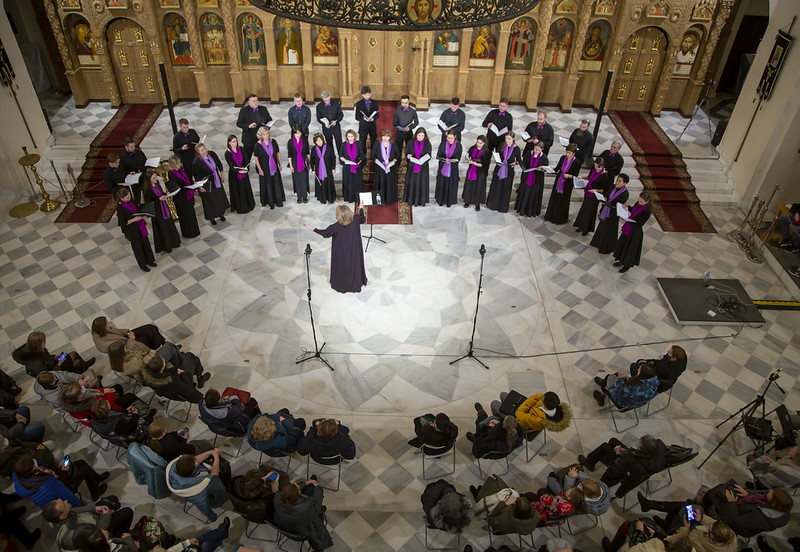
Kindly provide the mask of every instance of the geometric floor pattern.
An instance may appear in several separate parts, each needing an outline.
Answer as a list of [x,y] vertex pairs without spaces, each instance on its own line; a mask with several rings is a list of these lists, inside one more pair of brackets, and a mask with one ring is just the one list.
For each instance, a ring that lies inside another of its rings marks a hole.
[[[474,402],[488,403],[510,387],[526,394],[551,389],[572,405],[575,420],[568,430],[551,436],[528,464],[523,451],[514,453],[506,480],[521,491],[541,488],[549,471],[568,463],[615,434],[608,411],[600,411],[591,396],[593,375],[624,369],[633,358],[660,356],[671,343],[679,343],[689,352],[689,368],[674,388],[671,405],[621,435],[630,444],[645,432],[701,451],[697,462],[676,469],[673,485],[656,493],[658,499],[691,497],[698,486],[747,475],[737,433],[698,471],[696,467],[732,424],[714,427],[759,393],[771,371],[780,369],[785,398],[773,386],[766,398],[770,409],[785,401],[790,410],[800,408],[798,312],[765,311],[761,327],[677,327],[655,285],[656,277],[700,277],[709,270],[713,277],[738,278],[753,299],[782,299],[789,295],[769,266],[751,264],[725,236],[743,216],[736,208],[720,207],[706,212],[719,234],[663,233],[654,222],[646,226],[642,265],[622,275],[572,228],[490,211],[430,206],[414,209],[414,225],[375,226],[374,233],[388,244],[372,242],[365,257],[369,283],[363,293],[340,295],[327,286],[330,242],[302,228],[303,223],[321,226],[333,220],[333,207],[314,202],[298,205],[292,195],[281,210],[260,209],[244,215],[231,214],[214,228],[201,221],[201,236],[158,258],[158,268],[147,274],[139,271],[116,224],[53,225],[53,216],[38,212],[25,219],[10,219],[6,210],[17,201],[2,198],[0,222],[0,327],[1,367],[25,388],[20,402],[31,405],[34,419],[44,420],[58,455],[66,451],[112,469],[110,489],[139,515],[153,513],[180,536],[192,537],[203,528],[181,512],[182,504],[170,498],[154,502],[114,460],[113,452],[101,452],[88,441],[88,432],[66,433],[61,419],[37,400],[30,378],[11,359],[11,352],[34,329],[46,332],[50,351],[73,350],[95,356],[88,325],[101,312],[123,328],[154,321],[169,339],[200,355],[217,388],[233,385],[250,390],[266,411],[287,407],[303,417],[334,416],[350,427],[359,455],[343,469],[341,491],[326,493],[327,515],[336,550],[424,550],[420,498],[423,487],[421,460],[405,443],[412,436],[411,417],[427,412],[446,411],[460,427],[453,481],[461,491],[481,482],[465,433],[474,429]],[[334,372],[315,360],[296,365],[295,358],[314,346],[306,301],[305,244],[311,244],[312,303],[318,336]],[[594,529],[569,540],[584,550],[599,550],[599,540],[640,510],[624,513],[617,502]],[[467,351],[474,314],[481,244],[487,249],[474,352],[491,370],[467,358],[453,366],[448,363]],[[145,152],[167,148],[171,133],[162,116],[144,142]],[[231,512],[233,527],[224,551],[241,542],[266,550],[277,549],[244,537],[244,520]],[[29,507],[29,526],[46,529],[39,550],[53,550],[53,533]],[[477,550],[488,545],[488,536],[478,520],[464,534]],[[201,117],[212,110],[178,106],[202,135]],[[259,459],[252,451],[233,462],[234,474],[242,473]],[[193,437],[208,437],[193,414],[189,424]],[[225,136],[209,136],[213,148],[222,152]],[[109,373],[107,358],[98,355],[98,372]],[[293,476],[305,477],[305,467],[294,459]],[[545,544],[550,533],[537,529],[536,545]],[[564,126],[587,115],[575,109]]]

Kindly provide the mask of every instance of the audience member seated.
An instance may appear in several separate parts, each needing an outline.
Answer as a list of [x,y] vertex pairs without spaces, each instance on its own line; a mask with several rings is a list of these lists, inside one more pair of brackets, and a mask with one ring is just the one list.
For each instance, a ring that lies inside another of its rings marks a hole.
[[63,414],[67,414],[66,410],[62,407],[61,398],[62,390],[71,383],[78,383],[81,387],[88,388],[97,387],[100,383],[96,377],[93,382],[86,376],[79,374],[63,371],[45,371],[39,373],[34,383],[34,391],[56,411]]
[[636,376],[640,365],[651,362],[659,382],[657,393],[667,391],[672,388],[678,379],[686,369],[687,365],[687,355],[684,349],[677,345],[672,345],[665,355],[659,359],[639,359],[630,365],[630,376]]
[[96,502],[77,507],[73,507],[68,501],[61,499],[54,500],[45,505],[42,511],[43,517],[57,529],[57,542],[61,550],[74,550],[78,548],[78,544],[91,534],[96,526],[104,530],[113,538],[118,538],[129,531],[133,518],[133,509],[126,507],[122,509],[116,497],[110,496]]
[[[166,470],[168,486],[175,495],[182,497],[193,504],[211,521],[216,521],[217,515],[213,509],[222,506],[228,499],[225,483],[220,475],[221,458],[219,449],[211,449],[213,450],[193,456],[189,454],[183,455],[169,463]],[[208,468],[203,462],[209,458],[213,458],[213,464]]]
[[23,506],[11,509],[9,503],[21,500],[19,496],[13,493],[8,494],[0,493],[0,534],[6,537],[5,552],[15,552],[18,550],[10,538],[13,536],[28,550],[33,550],[42,533],[41,529],[37,528],[31,532],[25,525],[22,516],[27,512],[27,508]]
[[[15,492],[21,496],[29,498],[41,508],[55,499],[67,500],[72,506],[81,506],[82,504],[75,494],[81,483],[85,481],[89,489],[92,500],[96,500],[106,492],[107,486],[103,481],[108,478],[109,472],[99,474],[83,460],[72,460],[66,470],[60,462],[58,467],[53,469],[42,465],[38,465],[32,456],[22,456],[15,465],[12,477],[15,488]],[[65,480],[62,484],[61,480],[62,474]],[[55,469],[62,473],[56,474]]]
[[78,544],[78,549],[82,552],[139,552],[139,546],[129,533],[117,538],[112,537],[99,526],[95,526],[93,531],[87,535],[81,535]]
[[457,491],[454,486],[442,479],[440,479],[427,485],[421,497],[423,510],[428,526],[452,533],[462,533],[474,517],[473,505],[469,498]]
[[261,414],[252,419],[248,425],[247,434],[248,443],[255,449],[271,456],[282,456],[290,454],[296,450],[298,442],[302,439],[306,424],[304,418],[293,418],[290,412],[284,408],[274,414]]
[[532,492],[523,493],[522,496],[527,498],[538,512],[540,519],[540,524],[546,526],[559,525],[567,517],[576,512],[576,504],[582,500],[581,492],[576,489],[570,490],[570,499],[563,494],[553,494],[544,489],[539,491],[538,495]]
[[40,372],[55,369],[81,374],[95,364],[96,359],[93,357],[85,361],[77,352],[63,353],[53,356],[46,348],[46,337],[44,333],[36,331],[29,334],[27,342],[13,351],[12,358],[21,365],[25,367],[26,373],[32,377],[36,377]]
[[129,406],[124,413],[112,411],[109,402],[102,397],[92,403],[90,421],[92,429],[101,437],[116,445],[127,448],[131,442],[145,443],[148,438],[148,427],[152,422],[157,409],[150,410],[146,416],[140,416],[135,406]]
[[260,413],[256,399],[251,397],[247,404],[243,404],[237,395],[222,397],[217,389],[212,388],[206,391],[205,395],[199,404],[200,419],[208,426],[211,431],[217,434],[238,437],[244,436],[247,432],[248,425],[253,417]]
[[43,439],[45,431],[44,425],[40,422],[30,423],[31,416],[30,409],[26,406],[21,406],[15,409],[0,409],[0,435],[10,439],[16,439],[20,441],[41,443]]
[[424,447],[441,448],[446,447],[449,449],[454,443],[458,434],[458,428],[449,418],[445,413],[441,413],[434,415],[430,413],[417,417],[414,420],[415,438],[408,441],[409,445],[416,448]]
[[50,449],[42,443],[34,442],[23,442],[16,439],[9,439],[5,437],[0,437],[0,476],[10,477],[13,472],[17,461],[23,456],[32,456],[40,465],[55,466],[56,462]]
[[22,389],[17,385],[15,380],[0,369],[0,408],[15,408],[20,406],[15,397],[21,393]]
[[637,496],[642,512],[648,512],[654,510],[668,514],[663,518],[654,515],[654,521],[665,534],[669,534],[677,530],[684,525],[687,518],[687,507],[692,506],[694,516],[697,523],[710,524],[715,520],[707,515],[703,507],[700,505],[701,499],[697,497],[681,501],[658,501],[649,499],[642,493],[638,491]]
[[514,415],[507,415],[502,418],[495,416],[489,416],[479,402],[474,404],[477,414],[475,425],[476,429],[474,434],[469,432],[465,435],[472,443],[472,453],[477,458],[481,458],[488,454],[503,454],[508,453],[523,443],[524,433],[518,429],[518,423]]
[[121,385],[97,389],[86,389],[76,382],[67,385],[62,388],[60,402],[62,408],[68,413],[85,425],[91,426],[90,418],[92,405],[98,400],[102,398],[108,401],[112,410],[123,412],[127,411],[131,407],[141,415],[148,412],[146,403],[132,393],[124,393]]
[[119,341],[124,342],[130,350],[135,348],[145,353],[158,350],[166,341],[156,326],[151,324],[147,324],[130,330],[114,328],[108,319],[104,315],[94,319],[91,326],[92,337],[96,347],[100,352],[107,353],[108,347],[112,342]]
[[748,466],[755,479],[755,486],[746,482],[745,487],[751,490],[766,490],[774,487],[783,486],[790,488],[800,486],[800,445],[778,451],[776,455],[777,461],[765,455],[757,457],[748,456]]
[[667,446],[660,440],[648,435],[643,435],[639,441],[639,448],[629,448],[616,438],[612,438],[609,442],[603,443],[585,457],[581,455],[578,459],[581,465],[593,472],[596,465],[599,461],[608,466],[600,480],[609,487],[621,483],[615,494],[617,498],[621,498],[628,492],[646,480],[652,475],[661,471],[667,467]]
[[485,480],[484,484],[479,487],[470,486],[470,490],[474,497],[478,508],[487,513],[487,521],[493,532],[502,533],[528,535],[532,533],[538,525],[540,519],[539,514],[531,504],[530,500],[509,486],[503,479],[496,475],[492,475]]
[[274,522],[274,496],[281,487],[290,483],[289,475],[284,472],[273,470],[263,464],[258,468],[250,469],[243,475],[233,477],[231,481],[230,499],[235,511],[241,513],[246,519],[255,523],[262,523],[266,521]]
[[[543,394],[535,394],[529,397],[516,408],[513,413],[516,417],[519,424],[527,433],[533,433],[545,430],[556,432],[563,431],[568,427],[572,417],[569,405],[561,401],[558,395],[553,392],[547,392]],[[501,405],[509,393],[501,393],[499,401],[492,401],[491,408],[493,415],[499,417],[504,413],[501,413]],[[512,412],[504,412],[510,415]]]
[[156,499],[166,498],[172,494],[166,483],[166,473],[167,461],[156,454],[150,447],[136,443],[132,443],[128,448],[127,457],[128,464],[135,482],[139,485],[147,485],[147,494]]
[[[630,550],[653,551],[664,551],[664,546],[662,540],[664,536],[658,529],[653,521],[649,518],[644,517],[634,520],[624,521],[618,529],[614,537],[610,540],[605,535],[601,541],[603,552],[616,552],[622,548],[627,542]],[[635,547],[652,540],[660,546],[654,548],[635,548]]]
[[318,486],[315,475],[306,481],[302,488],[296,483],[289,483],[280,488],[280,492],[275,494],[273,498],[274,512],[274,522],[276,526],[289,532],[307,538],[312,551],[321,551],[334,545],[327,528],[324,513],[326,509],[323,505],[324,493],[323,488]]
[[314,420],[306,435],[298,442],[297,452],[303,455],[310,455],[314,459],[339,455],[346,460],[354,460],[356,453],[356,447],[349,435],[349,428],[343,425],[337,420],[329,418]]
[[601,515],[608,511],[611,501],[611,495],[607,485],[603,482],[589,477],[585,472],[581,471],[579,464],[575,464],[552,472],[548,475],[547,482],[548,489],[555,495],[562,493],[568,494],[571,489],[577,489],[581,492],[583,499],[580,503],[579,511],[592,515]]
[[[196,405],[202,400],[203,396],[199,390],[211,376],[210,373],[203,374],[203,368],[200,363],[199,368],[192,372],[173,367],[167,368],[164,358],[157,354],[149,360],[146,370],[142,372],[142,383],[151,388],[159,395],[169,399],[189,402]],[[192,378],[197,378],[196,387]]]
[[113,371],[117,373],[125,382],[131,385],[135,385],[141,382],[141,374],[145,369],[149,361],[155,353],[150,351],[144,352],[135,347],[129,349],[124,341],[114,341],[108,345],[108,356],[110,365]]
[[782,215],[779,219],[779,229],[781,234],[782,240],[779,247],[795,252],[800,251],[800,203],[792,203],[790,210],[790,215]]
[[622,373],[605,375],[605,378],[595,377],[594,381],[601,389],[593,391],[593,395],[599,406],[604,407],[607,395],[619,409],[630,409],[644,406],[657,392],[659,382],[651,363],[641,363],[636,376],[627,377]]
[[188,443],[189,431],[187,427],[178,432],[174,431],[168,432],[164,421],[156,420],[149,425],[149,436],[148,447],[165,460],[169,462],[183,455],[197,455],[209,451],[213,448],[210,442],[203,440],[195,440]]
[[735,534],[723,521],[714,521],[707,517],[699,524],[686,521],[685,516],[682,525],[675,534],[668,536],[665,540],[668,551],[673,549],[671,545],[682,540],[689,544],[688,549],[697,552],[735,552],[739,549]]
[[224,540],[229,537],[230,519],[225,517],[220,525],[215,529],[208,531],[197,537],[178,541],[174,545],[167,549],[158,545],[151,549],[151,552],[181,552],[185,550],[189,550],[199,552],[213,552],[223,545]]
[[793,503],[791,496],[781,487],[772,489],[765,493],[749,492],[731,480],[709,490],[704,496],[703,503],[707,508],[713,507],[717,518],[724,522],[738,535],[745,537],[750,537],[762,532],[771,531],[784,526],[788,523]]

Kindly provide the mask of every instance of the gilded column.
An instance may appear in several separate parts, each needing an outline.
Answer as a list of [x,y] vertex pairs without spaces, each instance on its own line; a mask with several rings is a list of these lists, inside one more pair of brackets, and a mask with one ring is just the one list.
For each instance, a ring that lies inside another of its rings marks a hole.
[[547,38],[552,20],[554,5],[554,0],[543,0],[538,6],[539,17],[535,18],[537,22],[537,31],[527,92],[526,97],[526,107],[531,110],[537,106],[542,80],[542,74],[544,55],[546,47]]
[[201,35],[198,28],[198,23],[197,2],[187,1],[183,2],[185,19],[187,24],[187,31],[192,48],[194,63],[194,68],[193,72],[197,86],[199,101],[201,105],[206,105],[210,104],[212,93],[206,82],[206,74],[205,51]]
[[498,104],[502,95],[502,87],[505,74],[505,66],[503,53],[507,51],[510,33],[510,25],[514,23],[509,21],[502,24],[497,48],[497,52],[495,62],[494,76],[490,103],[494,105]]
[[315,96],[313,72],[313,48],[314,40],[311,34],[311,28],[310,24],[300,22],[301,32],[302,47],[304,52],[304,62],[302,67],[303,81],[303,97],[305,101],[313,106]]
[[454,95],[459,96],[462,103],[467,102],[469,75],[469,57],[472,46],[472,28],[465,28],[462,32],[462,46],[459,58],[459,65],[457,87]]
[[226,45],[229,52],[230,64],[230,76],[234,99],[234,103],[237,105],[243,104],[245,95],[242,71],[241,55],[239,45],[239,30],[236,25],[236,20],[234,7],[236,3],[228,1],[223,1],[220,5],[220,9],[226,30]]
[[584,0],[580,8],[569,62],[567,68],[567,82],[566,86],[562,88],[562,92],[560,104],[563,111],[571,111],[573,101],[575,92],[579,78],[578,73],[579,62],[585,38],[592,12],[593,2],[589,0]]

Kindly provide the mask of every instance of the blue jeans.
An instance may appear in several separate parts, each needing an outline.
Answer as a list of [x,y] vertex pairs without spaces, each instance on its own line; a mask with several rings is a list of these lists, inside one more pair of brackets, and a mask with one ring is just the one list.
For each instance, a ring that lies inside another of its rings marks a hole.
[[222,528],[219,528],[209,531],[196,538],[200,544],[199,548],[199,552],[213,552],[223,544],[224,538],[224,532]]
[[779,222],[781,234],[785,241],[791,241],[795,248],[800,248],[800,227],[794,224],[794,215],[785,215],[780,217]]
[[34,442],[41,443],[43,439],[45,431],[45,427],[42,423],[38,422],[31,424],[29,423],[31,418],[30,409],[26,406],[21,406],[14,410],[14,414],[20,414],[25,417],[28,422],[19,437],[19,440],[23,442]]

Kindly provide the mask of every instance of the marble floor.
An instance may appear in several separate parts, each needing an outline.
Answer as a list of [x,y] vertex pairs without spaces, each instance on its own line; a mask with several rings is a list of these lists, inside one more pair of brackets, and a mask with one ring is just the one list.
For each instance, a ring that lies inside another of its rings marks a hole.
[[[177,499],[152,500],[110,453],[91,445],[87,431],[66,432],[62,420],[38,400],[29,377],[9,356],[33,329],[46,332],[51,352],[74,348],[86,356],[95,356],[88,325],[101,312],[123,328],[154,321],[169,339],[200,355],[217,388],[231,385],[250,390],[266,411],[287,407],[303,417],[335,416],[349,427],[358,447],[358,458],[343,468],[341,491],[325,493],[334,550],[424,550],[420,496],[423,486],[421,459],[405,443],[413,435],[412,416],[445,410],[460,427],[455,474],[447,477],[462,491],[481,482],[465,433],[474,427],[473,402],[488,403],[510,387],[526,394],[553,390],[571,405],[576,419],[567,431],[551,435],[528,464],[523,451],[513,454],[507,481],[520,490],[539,489],[549,473],[615,435],[609,412],[600,410],[591,396],[595,374],[625,368],[633,358],[660,356],[674,342],[689,353],[689,367],[675,387],[671,405],[621,435],[630,444],[646,432],[700,451],[699,460],[676,469],[672,485],[655,493],[658,498],[680,499],[693,495],[699,485],[747,476],[744,457],[735,452],[746,446],[738,432],[698,471],[697,467],[732,425],[715,426],[758,394],[772,371],[780,368],[785,397],[773,387],[766,397],[770,410],[783,401],[791,410],[800,408],[798,312],[765,311],[763,326],[677,327],[656,286],[657,276],[700,277],[705,273],[739,279],[753,299],[783,299],[789,294],[769,266],[751,264],[725,236],[743,216],[734,206],[706,210],[719,234],[663,233],[654,221],[647,224],[642,265],[622,275],[572,228],[490,211],[431,205],[415,209],[413,226],[375,226],[375,234],[388,242],[371,244],[365,257],[369,284],[361,294],[337,294],[327,284],[330,242],[302,228],[303,223],[321,226],[333,220],[333,207],[288,200],[285,208],[229,216],[215,227],[201,223],[202,234],[168,255],[158,255],[158,268],[145,275],[137,267],[116,225],[53,225],[54,216],[38,213],[22,220],[6,214],[19,199],[0,196],[0,348],[0,366],[24,387],[21,401],[32,406],[34,419],[44,420],[58,455],[65,451],[112,469],[111,490],[140,515],[153,513],[178,535],[190,537],[204,529],[201,524],[184,515]],[[617,502],[594,529],[569,539],[584,551],[599,550],[602,535],[611,536],[621,521],[639,513],[638,507],[624,514]],[[295,360],[314,347],[307,304],[304,247],[311,243],[310,273],[317,335],[334,372],[315,359],[296,365]],[[232,129],[232,106],[220,103],[206,110],[191,104],[178,106],[178,114],[207,125],[216,116]],[[452,366],[450,362],[468,351],[483,244],[487,248],[474,351],[490,370],[468,358]],[[163,115],[143,143],[146,153],[168,150],[171,133]],[[234,525],[224,551],[241,542],[269,551],[277,548],[244,537],[245,522],[226,505]],[[474,521],[464,535],[477,551],[489,545],[483,521]],[[550,115],[555,126],[567,129],[589,111]],[[232,462],[235,475],[256,464],[259,456],[253,450]],[[781,537],[797,533],[797,506],[792,524],[772,539],[780,549],[789,549]],[[209,437],[193,411],[189,424],[194,437]],[[55,141],[81,143],[65,123]],[[615,138],[610,122],[599,140],[598,151]],[[48,529],[38,549],[53,550],[53,531]],[[536,545],[544,544],[551,535],[545,528],[535,531]],[[224,134],[209,136],[213,149],[223,150]],[[662,119],[681,129],[686,120],[672,114]],[[293,461],[293,476],[306,476],[301,462]],[[45,526],[38,515],[29,513],[29,526]],[[99,356],[97,368],[108,374],[108,360]],[[520,122],[531,116],[514,107]],[[69,116],[61,106],[52,119]],[[428,474],[436,479],[446,464]],[[167,427],[176,429],[184,425],[170,420]],[[283,106],[269,106],[275,117]]]

